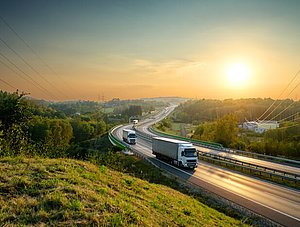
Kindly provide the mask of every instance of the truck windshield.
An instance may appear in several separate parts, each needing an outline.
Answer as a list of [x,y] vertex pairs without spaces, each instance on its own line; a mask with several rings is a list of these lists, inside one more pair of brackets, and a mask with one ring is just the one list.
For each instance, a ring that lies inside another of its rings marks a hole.
[[135,134],[129,134],[128,137],[131,138],[136,138]]
[[189,157],[196,157],[197,156],[197,152],[195,148],[188,148],[190,149],[185,149],[184,152],[184,156]]

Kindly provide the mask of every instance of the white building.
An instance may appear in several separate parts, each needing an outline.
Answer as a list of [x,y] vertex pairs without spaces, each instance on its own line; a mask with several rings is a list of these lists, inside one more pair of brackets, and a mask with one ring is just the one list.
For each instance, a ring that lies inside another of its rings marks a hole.
[[244,122],[242,127],[251,130],[252,130],[258,133],[262,133],[270,129],[275,129],[279,127],[279,125],[277,121],[257,121],[259,122],[253,121],[249,121],[251,122]]

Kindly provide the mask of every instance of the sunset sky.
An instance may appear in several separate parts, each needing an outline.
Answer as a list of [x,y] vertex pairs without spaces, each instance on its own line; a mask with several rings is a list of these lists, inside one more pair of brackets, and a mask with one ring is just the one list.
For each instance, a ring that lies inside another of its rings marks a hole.
[[[258,0],[183,1],[169,0],[147,1],[138,0],[134,1],[121,0],[99,1],[44,1],[40,0],[6,1],[1,0],[0,15],[6,22],[42,59],[42,62],[8,27],[0,18],[0,80],[0,89],[11,91],[15,88],[30,93],[32,97],[50,100],[87,100],[102,101],[102,96],[107,100],[114,98],[127,99],[166,96],[177,96],[193,98],[214,98],[218,99],[233,98],[278,97],[300,68],[300,1]],[[300,89],[298,88],[288,96],[289,90],[280,98],[300,99]],[[291,91],[300,80],[300,74],[289,87]],[[28,64],[24,63],[12,50],[19,54]]]

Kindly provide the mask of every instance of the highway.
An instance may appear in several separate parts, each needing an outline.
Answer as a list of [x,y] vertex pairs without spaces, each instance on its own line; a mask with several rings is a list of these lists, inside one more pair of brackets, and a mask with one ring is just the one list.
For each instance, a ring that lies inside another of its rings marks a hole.
[[[227,199],[247,208],[280,224],[287,226],[300,226],[300,191],[291,189],[245,175],[210,164],[203,162],[199,162],[198,167],[194,170],[179,169],[157,159],[152,154],[151,145],[152,144],[138,136],[137,144],[130,147],[134,150],[150,160],[156,165],[200,187],[217,194]],[[153,120],[147,120],[140,125],[138,129],[143,132],[149,134],[148,127],[153,124],[153,121],[157,122],[169,114],[176,106],[172,106],[167,108],[157,116],[157,118]],[[120,140],[122,140],[122,129],[127,128],[132,126],[123,126],[113,130],[113,135]]]
[[[209,148],[199,147],[201,146],[195,146],[197,150],[211,154],[218,155],[228,158],[234,159],[240,161],[261,166],[291,173],[300,175],[300,167],[276,162],[268,160],[264,160],[256,158],[248,157],[236,154],[226,152]],[[146,134],[148,134],[152,136],[156,136],[158,135],[152,133],[147,129],[153,125],[153,120],[146,120],[148,121],[144,122],[143,127],[139,127],[138,130]],[[155,122],[157,122],[161,120],[165,117],[171,112],[173,111],[176,106],[173,106],[166,108],[163,112],[159,114],[155,120]]]

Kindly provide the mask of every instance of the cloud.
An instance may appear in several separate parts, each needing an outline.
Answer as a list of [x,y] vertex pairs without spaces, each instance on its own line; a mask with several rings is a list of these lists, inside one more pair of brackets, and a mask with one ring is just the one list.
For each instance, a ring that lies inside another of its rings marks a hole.
[[154,62],[142,59],[134,59],[132,64],[135,69],[135,70],[158,74],[163,74],[163,75],[172,73],[173,74],[178,74],[189,73],[197,71],[202,69],[206,64],[204,61],[190,60],[176,60],[164,62]]

